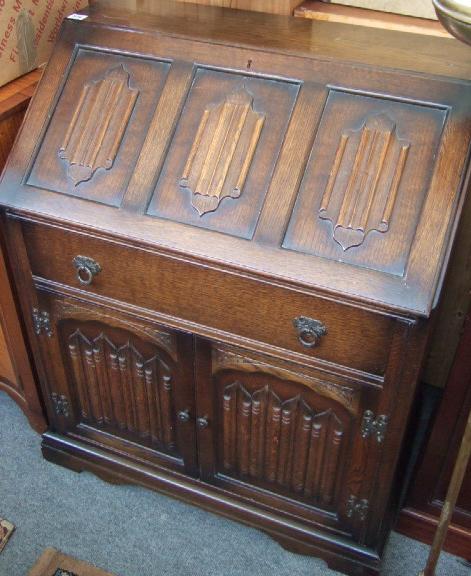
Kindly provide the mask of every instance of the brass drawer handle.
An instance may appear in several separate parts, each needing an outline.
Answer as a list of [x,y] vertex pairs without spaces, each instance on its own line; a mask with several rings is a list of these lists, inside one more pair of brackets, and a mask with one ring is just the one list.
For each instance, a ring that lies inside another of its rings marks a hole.
[[307,317],[301,316],[293,319],[293,324],[297,332],[299,342],[305,347],[312,348],[319,344],[319,341],[321,337],[327,334],[327,330],[324,324],[318,320]]
[[92,282],[94,277],[101,271],[101,267],[98,262],[88,257],[79,255],[74,258],[73,263],[76,269],[76,275],[79,282],[83,285],[90,285]]

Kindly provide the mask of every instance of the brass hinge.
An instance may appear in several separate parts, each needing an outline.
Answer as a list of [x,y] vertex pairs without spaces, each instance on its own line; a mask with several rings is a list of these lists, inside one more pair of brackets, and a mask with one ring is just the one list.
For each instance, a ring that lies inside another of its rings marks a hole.
[[69,402],[66,396],[57,394],[58,393],[52,393],[51,398],[54,408],[55,414],[59,416],[64,416],[62,417],[68,418],[70,414],[69,406]]
[[351,518],[356,517],[361,521],[365,520],[367,516],[369,507],[369,501],[365,499],[359,499],[355,496],[351,495],[347,502],[346,509],[346,513],[347,517]]
[[382,443],[385,437],[388,421],[388,417],[385,415],[379,415],[376,419],[374,413],[370,410],[366,410],[364,413],[361,426],[361,434],[363,438],[368,438],[373,433],[378,443]]
[[46,336],[51,337],[53,333],[50,323],[50,316],[48,312],[38,310],[37,308],[33,308],[32,315],[34,330],[37,335],[46,334]]

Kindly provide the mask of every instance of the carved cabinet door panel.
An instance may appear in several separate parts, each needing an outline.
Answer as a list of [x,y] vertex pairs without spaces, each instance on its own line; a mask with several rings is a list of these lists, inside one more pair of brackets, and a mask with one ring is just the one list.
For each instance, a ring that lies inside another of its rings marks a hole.
[[193,365],[192,336],[161,328],[152,323],[60,296],[51,296],[39,292],[39,309],[35,311],[34,323],[39,342],[48,389],[46,393],[53,428],[62,433],[141,459],[155,465],[184,470],[193,475],[195,468],[195,432],[189,416],[194,413]]
[[384,422],[374,416],[380,393],[371,387],[343,381],[337,377],[237,349],[198,340],[196,349],[197,371],[197,423],[200,473],[205,480],[223,487],[240,496],[284,513],[292,518],[300,518],[317,526],[321,524],[339,536],[364,542],[368,522],[373,520],[369,502],[382,447]]

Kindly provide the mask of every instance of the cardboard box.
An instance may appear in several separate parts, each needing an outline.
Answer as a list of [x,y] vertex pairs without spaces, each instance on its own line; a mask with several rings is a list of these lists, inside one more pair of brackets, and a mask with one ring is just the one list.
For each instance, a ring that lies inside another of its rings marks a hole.
[[51,52],[62,21],[65,17],[82,9],[88,5],[88,0],[0,0],[0,86],[30,71],[46,62]]

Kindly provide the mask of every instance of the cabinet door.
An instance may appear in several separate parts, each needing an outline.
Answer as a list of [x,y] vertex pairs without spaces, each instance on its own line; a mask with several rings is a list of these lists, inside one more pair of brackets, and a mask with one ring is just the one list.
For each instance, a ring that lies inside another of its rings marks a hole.
[[369,499],[382,445],[381,418],[376,420],[373,433],[372,425],[381,393],[376,387],[352,383],[335,376],[232,348],[199,340],[197,344],[197,421],[200,473],[205,480],[218,485],[245,499],[292,517],[297,517],[341,536],[364,542],[367,522],[373,515],[369,509]]
[[46,392],[53,428],[60,432],[145,461],[149,463],[194,473],[195,465],[195,432],[189,416],[194,413],[192,336],[161,328],[149,322],[63,297],[39,293],[40,310],[36,312],[35,322],[44,366]]

